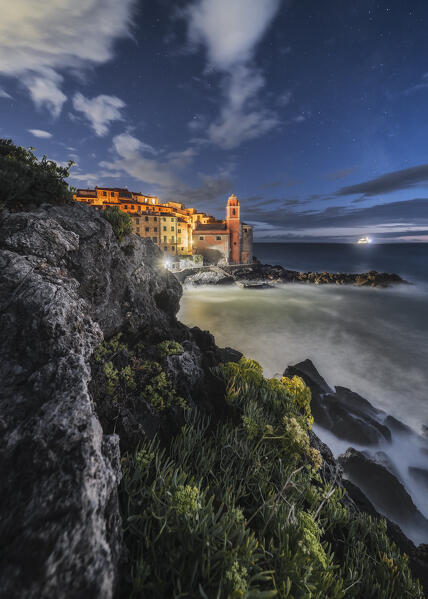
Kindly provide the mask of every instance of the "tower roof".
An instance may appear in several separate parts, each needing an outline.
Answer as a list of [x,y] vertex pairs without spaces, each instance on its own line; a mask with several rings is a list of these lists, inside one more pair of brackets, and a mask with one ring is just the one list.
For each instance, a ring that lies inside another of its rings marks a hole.
[[228,206],[239,206],[239,202],[238,199],[235,194],[233,194],[229,196],[228,201]]

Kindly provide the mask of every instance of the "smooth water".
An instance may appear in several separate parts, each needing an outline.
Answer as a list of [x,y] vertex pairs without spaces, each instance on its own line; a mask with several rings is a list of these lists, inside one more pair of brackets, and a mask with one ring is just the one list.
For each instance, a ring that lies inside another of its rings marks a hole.
[[242,289],[237,287],[198,287],[185,289],[179,317],[186,324],[210,330],[214,334],[218,345],[234,347],[261,363],[267,376],[281,374],[288,365],[310,358],[329,384],[345,386],[365,397],[375,405],[417,429],[428,422],[428,293],[416,286],[387,289],[372,289],[348,287],[289,284],[278,288],[259,290]]
[[[292,284],[261,290],[242,289],[236,286],[217,286],[188,288],[184,290],[179,317],[186,324],[210,330],[214,334],[218,345],[234,347],[262,364],[266,376],[280,375],[288,365],[310,358],[329,384],[345,386],[367,398],[375,407],[382,409],[421,432],[423,423],[428,426],[428,278],[426,266],[428,262],[428,245],[417,244],[386,246],[346,246],[334,244],[257,244],[254,252],[262,262],[282,265],[291,269],[309,271],[360,272],[374,269],[398,273],[416,284],[385,289],[358,288],[349,286]],[[421,512],[428,518],[428,505],[425,488],[411,480],[408,471],[409,465],[428,469],[427,455],[420,448],[422,440],[396,437],[394,442],[373,450],[385,450],[393,462],[403,483]],[[315,430],[324,441],[328,443],[336,456],[347,449],[350,444],[315,426]],[[402,529],[415,543],[428,542],[426,531],[416,530],[408,523]],[[372,453],[373,449],[354,446]]]
[[273,264],[279,264],[292,270],[305,271],[321,271],[354,273],[375,270],[382,272],[396,273],[413,282],[428,282],[428,243],[364,244],[345,244],[327,243],[323,244],[307,243],[256,243],[254,247],[254,254],[262,263]]

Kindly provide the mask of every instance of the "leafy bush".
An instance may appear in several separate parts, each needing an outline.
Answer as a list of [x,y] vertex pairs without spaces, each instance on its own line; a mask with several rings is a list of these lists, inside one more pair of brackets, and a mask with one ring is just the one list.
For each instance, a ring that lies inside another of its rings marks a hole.
[[103,217],[110,223],[116,236],[119,241],[122,241],[124,237],[132,232],[132,220],[130,216],[126,213],[122,211],[117,207],[110,207],[105,209],[102,213]]
[[[115,336],[99,345],[94,354],[94,359],[98,367],[98,374],[94,376],[98,379],[98,392],[103,390],[104,394],[118,404],[123,405],[125,401],[134,404],[144,400],[154,412],[161,413],[174,406],[186,409],[187,405],[184,399],[178,395],[167,375],[163,370],[160,364],[154,361],[144,359],[121,341],[121,333]],[[177,353],[179,348],[183,351],[181,345],[175,342],[165,342],[170,345],[165,346],[173,353]]]
[[138,451],[124,457],[121,499],[126,544],[129,552],[128,576],[122,582],[123,597],[267,598],[326,599],[358,598],[400,599],[404,597],[423,598],[421,587],[411,578],[406,557],[387,538],[385,523],[364,514],[351,513],[342,503],[344,490],[323,480],[318,470],[321,458],[310,451],[308,433],[312,419],[308,406],[308,390],[298,379],[264,380],[259,364],[243,359],[237,364],[226,364],[216,371],[224,380],[233,414],[230,420],[213,429],[208,420],[194,412],[187,411],[186,425],[165,449],[156,441],[143,441]]
[[32,150],[17,146],[9,139],[0,139],[0,207],[5,207],[11,211],[31,210],[43,203],[61,204],[69,204],[73,202],[72,193],[65,180],[69,175],[69,169],[74,162],[69,161],[67,167],[62,167],[44,156],[40,161],[35,155]]
[[157,345],[157,349],[160,357],[164,357],[172,355],[179,355],[183,353],[183,348],[181,344],[173,340],[167,340],[162,342]]

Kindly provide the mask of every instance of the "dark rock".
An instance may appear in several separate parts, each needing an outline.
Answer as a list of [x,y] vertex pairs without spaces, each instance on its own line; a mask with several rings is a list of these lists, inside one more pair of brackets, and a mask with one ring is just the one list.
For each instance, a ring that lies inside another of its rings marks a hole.
[[344,471],[345,476],[360,488],[379,512],[385,515],[405,529],[413,529],[416,535],[426,536],[428,532],[428,521],[418,510],[403,485],[385,466],[375,461],[366,453],[350,448],[347,452],[339,457],[339,461]]
[[289,377],[295,375],[300,376],[310,388],[312,394],[311,407],[314,418],[316,424],[334,433],[337,437],[358,445],[376,445],[383,440],[391,441],[391,434],[389,428],[378,421],[377,416],[382,413],[377,410],[364,398],[344,387],[336,387],[335,393],[326,383],[310,360],[306,360],[298,364],[288,367],[283,374]]
[[[67,207],[44,206],[32,213],[2,213],[0,227],[0,353],[0,428],[0,499],[1,569],[0,596],[9,598],[36,597],[74,598],[85,597],[108,599],[113,596],[117,578],[117,566],[121,548],[121,529],[117,494],[120,472],[118,436],[103,433],[89,392],[90,356],[103,337],[121,331],[148,337],[166,335],[175,321],[182,287],[172,275],[159,266],[161,254],[151,242],[131,235],[119,246],[109,224],[91,208],[74,204]],[[184,358],[180,368],[191,378],[194,374]]]
[[288,366],[284,373],[284,376],[291,377],[295,375],[300,376],[310,388],[312,392],[318,394],[331,393],[332,389],[328,385],[317,370],[311,360],[307,359],[292,366]]
[[410,476],[417,482],[423,486],[424,486],[427,491],[428,491],[428,470],[423,468],[412,466],[411,465],[408,469]]

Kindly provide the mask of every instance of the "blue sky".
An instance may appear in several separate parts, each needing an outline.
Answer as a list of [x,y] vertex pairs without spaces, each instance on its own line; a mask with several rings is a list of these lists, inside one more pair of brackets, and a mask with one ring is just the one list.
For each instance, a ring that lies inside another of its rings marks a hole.
[[4,2],[0,27],[0,134],[60,162],[75,160],[69,182],[76,186],[122,186],[192,205],[221,217],[227,197],[232,191],[240,197],[244,219],[256,225],[256,238],[275,241],[351,241],[369,233],[376,241],[428,241],[428,35],[428,4],[424,1],[329,0],[328,4],[313,0],[185,0],[174,2],[163,0],[57,0]]

